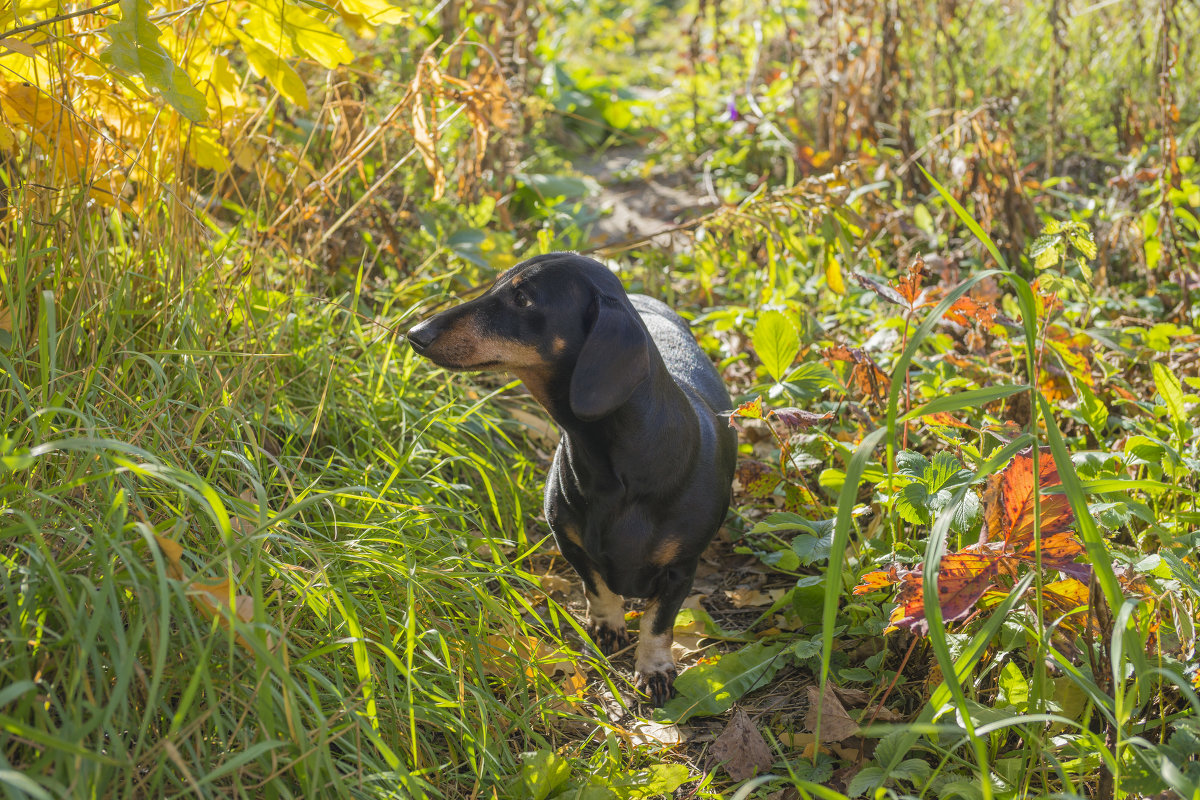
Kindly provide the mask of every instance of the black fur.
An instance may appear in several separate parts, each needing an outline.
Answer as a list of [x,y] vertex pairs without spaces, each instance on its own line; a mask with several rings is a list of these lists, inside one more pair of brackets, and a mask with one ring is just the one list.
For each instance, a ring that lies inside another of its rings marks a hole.
[[434,316],[408,331],[415,350],[443,367],[468,370],[499,369],[518,375],[560,426],[562,435],[545,488],[545,514],[562,552],[582,578],[589,598],[589,632],[600,649],[609,654],[628,641],[618,602],[605,592],[648,599],[637,656],[637,684],[659,706],[670,696],[675,669],[669,658],[670,636],[675,617],[692,584],[699,557],[720,526],[727,510],[736,455],[736,436],[722,417],[732,404],[719,375],[690,334],[686,322],[662,303],[646,296],[626,294],[619,280],[599,262],[571,253],[554,253],[530,259],[505,272],[483,296]]

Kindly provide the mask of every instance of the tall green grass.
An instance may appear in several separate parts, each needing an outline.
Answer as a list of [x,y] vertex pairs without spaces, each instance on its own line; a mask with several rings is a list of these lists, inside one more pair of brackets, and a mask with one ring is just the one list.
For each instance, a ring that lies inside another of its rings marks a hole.
[[[553,650],[573,627],[553,602],[540,597],[522,559],[537,541],[538,476],[518,431],[454,382],[418,362],[396,332],[410,322],[427,287],[376,288],[369,308],[361,286],[327,303],[298,286],[265,287],[272,265],[250,264],[250,254],[231,249],[217,256],[167,230],[136,231],[118,219],[100,220],[73,209],[79,226],[18,224],[4,247],[3,303],[13,323],[0,352],[0,608],[0,787],[16,797],[489,797],[520,769],[522,751],[557,747],[563,719],[572,716],[555,684],[522,653],[498,660],[487,636],[535,635]],[[178,564],[160,539],[183,547]]]

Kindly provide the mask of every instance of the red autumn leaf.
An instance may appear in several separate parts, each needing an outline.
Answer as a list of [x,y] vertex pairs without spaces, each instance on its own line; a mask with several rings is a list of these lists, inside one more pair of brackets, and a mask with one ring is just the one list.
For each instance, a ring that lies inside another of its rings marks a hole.
[[966,423],[959,421],[947,412],[937,412],[933,414],[925,415],[920,418],[922,422],[931,427],[951,427],[960,428],[973,431],[979,430]]
[[882,405],[886,396],[886,390],[890,382],[888,376],[863,349],[838,345],[825,349],[823,353],[827,359],[844,361],[855,364],[847,380],[847,384],[861,396],[877,405]]
[[[985,541],[1003,541],[1012,550],[1030,545],[1034,535],[1034,494],[1038,489],[1061,485],[1057,467],[1048,448],[1042,448],[1039,453],[1038,475],[1035,481],[1031,447],[1019,452],[1005,471],[990,477],[983,501],[984,507]],[[1075,521],[1066,494],[1042,494],[1040,501],[1042,542],[1051,536],[1071,529]]]
[[793,407],[785,407],[772,410],[768,415],[777,419],[787,427],[793,429],[807,429],[821,422],[832,420],[834,416],[833,412],[828,412],[823,415]]
[[[987,545],[974,545],[957,552],[946,553],[939,564],[937,589],[939,605],[944,622],[958,621],[968,616],[981,596],[990,588],[1003,562]],[[922,573],[919,569],[902,574],[896,600],[898,606],[891,615],[889,629],[906,629],[922,635],[929,633],[924,598]]]
[[918,255],[910,264],[906,275],[898,279],[895,288],[897,292],[904,300],[909,309],[913,310],[934,304],[927,299],[929,293],[920,288],[928,274],[923,257]]
[[990,326],[996,317],[997,311],[995,307],[989,304],[982,304],[968,296],[962,296],[946,312],[946,318],[965,327],[975,326],[986,327]]

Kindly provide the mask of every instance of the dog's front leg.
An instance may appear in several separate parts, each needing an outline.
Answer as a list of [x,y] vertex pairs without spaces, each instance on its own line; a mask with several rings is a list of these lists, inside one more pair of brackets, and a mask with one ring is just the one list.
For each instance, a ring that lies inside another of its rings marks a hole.
[[676,566],[667,569],[664,583],[660,592],[648,602],[642,621],[636,653],[635,671],[635,683],[638,690],[648,697],[652,706],[661,707],[670,699],[677,674],[672,651],[674,621],[691,588],[695,572],[695,563],[686,567]]
[[624,598],[610,589],[586,552],[576,541],[579,537],[576,530],[568,526],[562,536],[556,535],[560,550],[582,581],[588,606],[586,630],[600,652],[607,657],[630,644],[625,622],[624,611]]

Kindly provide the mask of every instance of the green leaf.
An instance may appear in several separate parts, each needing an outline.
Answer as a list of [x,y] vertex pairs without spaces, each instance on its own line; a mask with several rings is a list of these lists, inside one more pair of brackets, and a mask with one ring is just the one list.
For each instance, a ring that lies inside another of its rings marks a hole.
[[954,488],[971,479],[972,473],[963,469],[961,464],[953,454],[944,451],[935,454],[932,462],[923,475],[923,479],[931,495],[943,489]]
[[780,382],[800,351],[800,339],[796,328],[784,314],[777,310],[768,310],[760,315],[752,336],[752,343],[765,368],[776,382]]
[[923,455],[915,451],[903,450],[896,455],[897,474],[909,477],[919,480],[923,479],[926,472],[930,466],[929,460]]
[[1108,407],[1081,381],[1077,381],[1076,386],[1080,399],[1080,411],[1084,419],[1095,435],[1098,441],[1104,441],[1104,431],[1109,415]]
[[920,525],[929,525],[932,521],[929,508],[929,494],[924,484],[915,481],[903,487],[896,498],[896,509],[903,519],[910,523]]
[[709,716],[724,713],[744,694],[767,684],[781,668],[790,662],[790,658],[781,657],[785,647],[784,643],[769,644],[758,642],[734,652],[721,656],[716,662],[699,664],[685,671],[675,681],[676,696],[654,714],[656,720],[667,719],[682,722],[695,716]]
[[609,786],[616,790],[619,797],[631,800],[669,796],[682,785],[692,779],[688,767],[682,764],[659,764],[646,769],[636,771],[623,778],[609,782]]
[[936,398],[925,404],[911,410],[899,418],[901,422],[922,416],[966,408],[977,409],[985,404],[1030,389],[1027,384],[993,386],[970,390]]
[[998,681],[999,699],[1008,706],[1014,707],[1018,712],[1024,712],[1027,708],[1030,691],[1029,682],[1013,662],[1009,660],[1002,670]]
[[862,768],[850,782],[846,790],[847,796],[851,798],[861,796],[883,785],[887,776],[883,769],[875,766]]
[[533,800],[543,800],[549,796],[552,791],[562,785],[570,775],[570,763],[563,757],[549,750],[539,750],[523,754],[521,769],[517,778],[519,786],[523,790],[520,794]]
[[1178,378],[1163,364],[1155,361],[1152,366],[1156,387],[1165,404],[1171,421],[1177,426],[1181,426],[1186,420],[1182,387]]
[[165,100],[183,116],[194,122],[203,122],[207,116],[206,98],[192,83],[186,72],[176,65],[159,42],[160,31],[149,19],[151,4],[142,0],[121,0],[122,19],[104,29],[112,43],[101,55],[102,60],[125,72],[141,76],[148,87],[159,92]]

